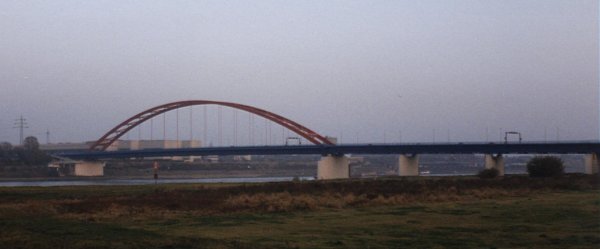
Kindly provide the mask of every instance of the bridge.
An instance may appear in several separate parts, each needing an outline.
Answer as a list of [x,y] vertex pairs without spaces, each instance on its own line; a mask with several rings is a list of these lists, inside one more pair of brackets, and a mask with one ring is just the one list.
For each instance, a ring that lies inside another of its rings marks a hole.
[[588,142],[566,142],[564,143],[530,143],[508,144],[482,143],[450,143],[428,144],[355,144],[333,145],[305,145],[283,146],[259,146],[215,147],[160,149],[127,150],[115,151],[82,151],[64,152],[56,155],[75,159],[83,159],[88,160],[103,159],[136,158],[177,156],[241,155],[287,155],[294,154],[330,155],[341,156],[347,154],[402,154],[406,155],[427,154],[575,154],[600,153],[600,143]]
[[[84,160],[88,162],[95,160],[126,158],[151,158],[173,156],[243,155],[265,155],[306,154],[323,155],[322,159],[318,163],[318,179],[326,179],[345,178],[349,177],[349,161],[345,154],[399,154],[399,175],[405,176],[418,175],[419,154],[485,154],[485,168],[496,168],[502,176],[504,172],[504,154],[585,154],[586,173],[593,174],[598,172],[598,154],[600,154],[600,143],[596,141],[582,141],[545,143],[535,142],[503,143],[450,143],[374,144],[351,144],[337,145],[323,136],[293,121],[268,111],[254,107],[235,103],[203,100],[194,100],[169,103],[148,109],[131,117],[110,130],[91,146],[89,150],[58,153],[54,156],[73,159]],[[255,114],[278,124],[294,132],[314,144],[311,145],[275,146],[227,146],[192,148],[121,150],[111,151],[106,149],[130,130],[157,115],[179,108],[197,105],[212,105],[225,106]]]

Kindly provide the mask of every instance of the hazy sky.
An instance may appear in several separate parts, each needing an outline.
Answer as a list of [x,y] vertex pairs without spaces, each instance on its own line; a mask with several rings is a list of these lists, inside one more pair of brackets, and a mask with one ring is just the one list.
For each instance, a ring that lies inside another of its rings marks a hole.
[[[498,140],[500,131],[513,130],[522,132],[525,140],[556,139],[557,127],[561,140],[597,139],[599,135],[599,5],[597,0],[481,0],[303,1],[75,1],[55,0],[49,1],[1,0],[0,8],[0,141],[18,142],[18,131],[12,128],[15,119],[23,114],[29,124],[26,135],[35,135],[45,143],[44,131],[49,130],[53,142],[94,140],[120,122],[140,111],[167,102],[189,99],[222,100],[252,105],[278,113],[323,134],[341,136],[343,142],[379,142],[385,141],[427,142],[438,141],[475,141]],[[247,115],[239,113],[240,127],[249,125]],[[195,124],[200,125],[199,117],[194,114]],[[201,117],[200,107],[193,111]],[[247,129],[239,128],[241,137]],[[209,136],[214,141],[214,128]]]

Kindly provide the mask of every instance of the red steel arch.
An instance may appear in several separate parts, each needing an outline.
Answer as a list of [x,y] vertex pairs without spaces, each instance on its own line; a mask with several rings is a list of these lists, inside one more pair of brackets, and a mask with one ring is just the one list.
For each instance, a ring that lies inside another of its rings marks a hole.
[[225,106],[249,112],[268,119],[285,127],[317,145],[332,145],[334,144],[323,136],[293,121],[274,113],[251,106],[228,102],[201,100],[189,100],[169,103],[154,107],[140,113],[132,117],[121,123],[109,131],[93,144],[90,148],[92,150],[104,150],[126,133],[135,127],[151,118],[163,113],[183,107],[199,105],[216,105]]

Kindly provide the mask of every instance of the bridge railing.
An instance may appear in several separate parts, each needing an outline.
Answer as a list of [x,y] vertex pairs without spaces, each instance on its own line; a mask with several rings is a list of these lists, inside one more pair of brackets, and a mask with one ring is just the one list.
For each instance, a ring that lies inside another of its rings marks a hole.
[[375,143],[344,143],[336,144],[341,146],[350,145],[357,145],[361,146],[370,145],[429,145],[458,145],[462,144],[467,145],[495,144],[571,144],[594,143],[600,143],[600,140],[524,140],[520,142],[518,141],[507,141],[509,142],[501,141],[472,141],[450,142],[395,142],[383,143],[379,142]]

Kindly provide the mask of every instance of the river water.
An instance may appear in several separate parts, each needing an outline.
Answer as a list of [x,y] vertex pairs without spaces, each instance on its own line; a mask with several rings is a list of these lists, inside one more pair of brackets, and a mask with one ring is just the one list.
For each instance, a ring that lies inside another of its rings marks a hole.
[[[67,179],[56,178],[52,179],[10,180],[4,180],[0,179],[0,187],[14,187],[37,186],[41,187],[64,186],[88,186],[97,185],[144,185],[155,184],[154,179],[118,179],[112,178],[72,179]],[[242,177],[220,178],[167,178],[159,179],[155,183],[159,184],[197,183],[250,183],[277,182],[292,181],[295,177]],[[461,176],[476,175],[478,170],[474,169],[473,171],[447,172],[435,172],[431,174],[422,172],[420,176]],[[526,174],[526,170],[522,168],[506,168],[505,174]],[[315,177],[300,177],[299,180],[315,180]],[[582,170],[575,170],[567,168],[567,173],[582,172]]]
[[[39,180],[11,181],[0,181],[0,187],[13,187],[36,186],[42,187],[65,186],[80,186],[103,185],[142,185],[155,184],[155,179],[74,179],[41,179]],[[271,182],[275,182],[292,181],[294,177],[254,177],[250,178],[192,178],[166,179],[160,179],[156,180],[156,184],[198,183],[248,183]],[[300,180],[314,180],[314,177],[300,177]]]
[[[123,185],[138,185],[161,184],[203,183],[253,183],[276,182],[292,181],[295,177],[232,177],[230,178],[165,178],[156,180],[152,179],[124,179],[112,178],[64,179],[58,178],[50,179],[4,180],[0,179],[0,187],[37,187],[70,186],[83,186],[104,185],[108,186]],[[464,176],[477,174],[477,172],[447,172],[445,173],[435,173],[431,174],[427,173],[421,174],[421,176]],[[511,171],[509,170],[505,173],[512,174],[524,174],[524,171]],[[300,180],[315,180],[315,177],[299,177]]]

